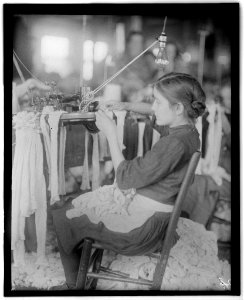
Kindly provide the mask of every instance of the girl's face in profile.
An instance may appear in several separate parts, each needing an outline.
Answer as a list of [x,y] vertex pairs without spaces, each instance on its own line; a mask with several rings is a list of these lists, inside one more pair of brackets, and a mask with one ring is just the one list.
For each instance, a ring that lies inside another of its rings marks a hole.
[[156,121],[157,125],[165,125],[172,126],[175,124],[176,118],[177,116],[173,106],[171,106],[168,100],[155,88],[154,91],[154,96],[155,100],[152,109],[154,112],[156,119]]

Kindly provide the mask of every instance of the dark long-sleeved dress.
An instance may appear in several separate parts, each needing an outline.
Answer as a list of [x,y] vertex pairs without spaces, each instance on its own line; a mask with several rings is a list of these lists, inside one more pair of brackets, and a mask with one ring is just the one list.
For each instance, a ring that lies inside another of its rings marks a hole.
[[[197,151],[200,146],[199,135],[194,125],[182,125],[173,128],[169,128],[169,134],[163,137],[142,157],[137,157],[131,161],[124,160],[119,164],[116,174],[116,180],[119,188],[123,189],[136,188],[136,193],[164,204],[173,205],[189,161],[193,153]],[[73,254],[73,260],[74,258],[76,246],[86,237],[93,238],[108,248],[124,255],[141,255],[150,251],[154,251],[160,248],[169,219],[171,213],[161,212],[156,212],[141,226],[126,233],[121,233],[109,230],[105,226],[101,221],[97,224],[92,223],[86,215],[70,219],[66,218],[67,207],[53,211],[53,219],[61,251],[61,256],[65,271],[66,279],[71,274],[68,270],[72,264],[68,262]]]

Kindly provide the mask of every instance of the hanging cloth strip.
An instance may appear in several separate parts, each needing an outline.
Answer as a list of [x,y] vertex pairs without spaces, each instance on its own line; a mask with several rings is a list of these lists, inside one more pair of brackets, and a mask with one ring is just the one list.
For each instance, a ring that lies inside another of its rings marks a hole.
[[86,129],[85,136],[85,151],[83,167],[82,179],[82,183],[80,189],[82,190],[86,190],[90,189],[89,173],[88,156],[88,146],[89,134],[87,130]]
[[16,131],[16,147],[12,172],[12,208],[11,231],[11,249],[13,250],[14,262],[16,264],[25,264],[24,255],[24,244],[25,236],[24,232],[25,228],[25,219],[35,212],[35,218],[37,238],[37,258],[40,263],[45,257],[46,227],[47,216],[46,207],[46,185],[43,170],[43,146],[41,140],[39,122],[40,122],[39,115],[32,112],[19,112],[13,119]]
[[14,114],[20,111],[20,107],[18,99],[16,95],[16,83],[13,82],[12,85],[12,113]]
[[51,106],[47,106],[43,108],[42,114],[40,118],[40,125],[43,136],[47,163],[48,167],[49,182],[48,186],[48,190],[51,191],[51,145],[50,128],[47,120],[47,116],[49,113],[54,111],[54,108]]
[[222,127],[221,108],[219,104],[213,102],[208,105],[209,116],[206,118],[209,123],[209,127],[207,135],[207,147],[205,159],[203,161],[203,170],[204,174],[210,175],[218,186],[222,184],[222,173],[226,173],[218,166],[220,155],[222,135]]
[[100,131],[98,133],[99,154],[99,159],[100,161],[104,161],[105,156],[106,157],[110,157],[111,155],[109,150],[108,143],[106,136]]
[[56,202],[60,200],[59,193],[59,183],[58,162],[58,143],[59,122],[61,115],[65,112],[63,111],[54,111],[49,114],[49,116],[48,120],[51,132],[51,194],[50,205],[52,205]]
[[139,133],[138,123],[132,118],[127,113],[128,117],[125,121],[124,132],[124,143],[126,147],[122,152],[126,160],[131,160],[137,156],[138,146],[138,131]]
[[145,122],[138,122],[139,133],[138,136],[138,148],[137,155],[138,157],[142,157],[143,155],[143,139],[145,126]]
[[208,132],[207,130],[206,152],[204,164],[204,171],[205,173],[209,173],[213,170],[210,169],[213,169],[213,165],[211,166],[213,155],[214,147],[213,149],[214,144],[215,132],[215,122],[216,110],[216,106],[214,102],[210,103],[207,106],[209,114],[207,118],[207,120],[209,123]]
[[121,151],[125,149],[125,145],[123,143],[124,129],[125,117],[127,112],[125,111],[114,111],[115,116],[116,114],[117,120],[117,133],[119,144]]
[[92,162],[92,190],[99,188],[100,184],[100,173],[99,156],[98,139],[98,134],[92,134],[93,142]]
[[65,171],[64,167],[65,159],[65,154],[66,136],[66,128],[65,126],[61,126],[59,130],[59,149],[58,166],[58,170],[59,188],[59,195],[66,195],[65,184]]
[[143,155],[145,155],[150,149],[151,151],[152,145],[152,140],[153,132],[153,128],[150,120],[146,120],[145,122],[145,126],[143,140]]
[[220,156],[221,145],[222,135],[222,121],[221,112],[221,108],[219,104],[217,104],[216,109],[216,116],[215,127],[214,138],[215,136],[214,143],[215,141],[214,146],[215,152],[214,150],[213,160],[212,165],[213,163],[213,169],[216,169],[218,165]]

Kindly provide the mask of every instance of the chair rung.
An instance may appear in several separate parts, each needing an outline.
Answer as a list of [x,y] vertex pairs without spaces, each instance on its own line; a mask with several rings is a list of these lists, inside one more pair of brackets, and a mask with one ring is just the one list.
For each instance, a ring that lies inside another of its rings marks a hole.
[[160,255],[162,254],[158,253],[150,253],[145,255],[153,258],[160,258]]
[[130,275],[129,274],[118,271],[114,271],[107,268],[101,266],[100,269],[100,271],[107,273],[108,273],[122,277],[127,278],[129,278]]
[[96,260],[100,253],[98,252],[101,250],[97,249],[96,249],[92,255],[90,259],[88,270],[94,262]]
[[125,278],[119,277],[115,277],[104,274],[99,274],[91,272],[88,272],[87,275],[88,277],[101,279],[106,280],[116,281],[132,283],[137,284],[152,286],[153,282],[148,280],[140,279]]
[[231,201],[231,199],[229,198],[220,196],[218,199],[218,201],[232,202]]
[[217,241],[219,247],[221,247],[230,248],[231,246],[231,241],[227,242],[219,241]]
[[231,221],[226,220],[218,217],[217,216],[213,216],[213,218],[211,222],[212,223],[216,222],[214,223],[216,223],[228,225],[231,225]]

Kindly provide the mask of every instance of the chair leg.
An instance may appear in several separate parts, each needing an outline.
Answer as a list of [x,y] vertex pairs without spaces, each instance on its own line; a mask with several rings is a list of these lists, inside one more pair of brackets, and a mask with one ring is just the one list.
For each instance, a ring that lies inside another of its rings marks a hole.
[[160,290],[162,283],[166,267],[169,255],[168,257],[167,253],[166,255],[163,255],[163,257],[161,257],[156,267],[153,279],[153,283],[151,289],[152,290]]
[[[93,266],[92,272],[95,273],[99,273],[100,268],[102,260],[104,250],[102,249],[97,249],[97,255],[95,260]],[[92,283],[91,281],[90,288],[88,289],[95,290],[97,285],[98,280],[97,278],[93,278]]]
[[88,269],[89,267],[89,262],[92,248],[93,240],[89,239],[85,239],[84,242],[81,256],[78,274],[76,284],[76,289],[83,290],[85,289],[86,282]]
[[211,192],[211,195],[212,197],[215,201],[215,203],[211,213],[207,222],[206,226],[205,226],[207,230],[210,230],[211,224],[213,220],[215,211],[216,211],[217,205],[219,200],[220,194],[218,191],[213,191],[215,192]]

